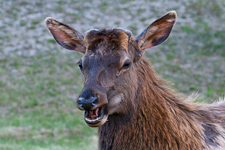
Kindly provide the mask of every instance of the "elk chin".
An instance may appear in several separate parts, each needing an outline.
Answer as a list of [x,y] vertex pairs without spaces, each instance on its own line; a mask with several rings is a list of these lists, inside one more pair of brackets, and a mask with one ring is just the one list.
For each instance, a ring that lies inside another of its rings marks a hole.
[[102,125],[107,121],[108,117],[108,105],[104,105],[104,106],[98,108],[94,110],[89,110],[91,111],[87,110],[85,112],[84,119],[88,126],[93,127],[98,127]]

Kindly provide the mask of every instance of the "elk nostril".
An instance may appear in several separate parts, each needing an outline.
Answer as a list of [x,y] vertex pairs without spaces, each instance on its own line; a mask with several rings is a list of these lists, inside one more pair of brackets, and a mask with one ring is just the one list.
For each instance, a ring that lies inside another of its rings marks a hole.
[[84,109],[83,106],[84,102],[84,98],[80,97],[77,102],[78,106],[80,109]]
[[93,107],[97,106],[98,102],[96,95],[95,97],[91,97],[91,100],[92,106],[95,106]]

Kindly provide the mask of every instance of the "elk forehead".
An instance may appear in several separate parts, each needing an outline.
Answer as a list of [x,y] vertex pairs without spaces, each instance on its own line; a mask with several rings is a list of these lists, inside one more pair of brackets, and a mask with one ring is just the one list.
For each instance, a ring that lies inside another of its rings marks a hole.
[[114,29],[92,30],[89,31],[85,33],[84,40],[84,41],[86,45],[86,50],[89,50],[94,51],[102,47],[104,47],[111,46],[111,49],[115,49],[120,50],[122,49],[128,51],[128,44],[130,39],[132,35],[132,33],[120,28],[114,28]]

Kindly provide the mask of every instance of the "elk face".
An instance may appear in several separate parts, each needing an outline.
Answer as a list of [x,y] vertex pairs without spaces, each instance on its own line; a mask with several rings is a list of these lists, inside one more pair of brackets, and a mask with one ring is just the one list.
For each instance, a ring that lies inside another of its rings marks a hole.
[[[107,120],[108,114],[115,113],[111,110],[116,109],[117,103],[120,103],[121,99],[112,100],[114,96],[118,96],[120,88],[118,84],[118,80],[122,82],[123,78],[126,78],[126,72],[128,72],[132,64],[132,57],[128,52],[128,45],[129,35],[123,31],[119,29],[112,29],[110,30],[99,30],[101,31],[92,30],[85,34],[84,40],[86,44],[86,51],[84,55],[78,63],[82,72],[85,77],[85,82],[84,87],[77,101],[77,105],[80,110],[85,110],[85,119],[86,123],[90,126],[99,126],[103,124]],[[120,43],[124,40],[124,45]]]
[[91,30],[83,35],[74,29],[64,24],[59,22],[52,18],[47,18],[45,22],[48,28],[57,42],[63,47],[67,49],[81,52],[85,55],[78,61],[78,65],[85,78],[84,87],[77,100],[77,107],[81,110],[85,110],[85,120],[88,125],[92,127],[97,127],[102,125],[106,122],[109,115],[120,114],[125,114],[135,107],[135,97],[138,86],[138,77],[135,64],[139,59],[141,57],[144,50],[153,46],[159,45],[167,39],[176,20],[176,12],[172,11],[157,20],[148,27],[135,39],[133,37],[130,31],[119,28],[98,30]]

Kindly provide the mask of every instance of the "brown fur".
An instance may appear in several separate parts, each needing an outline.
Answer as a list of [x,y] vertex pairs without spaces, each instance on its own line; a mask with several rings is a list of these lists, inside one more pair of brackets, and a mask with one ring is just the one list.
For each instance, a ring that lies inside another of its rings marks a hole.
[[[184,98],[171,89],[167,87],[167,81],[163,80],[156,74],[152,65],[148,61],[143,58],[134,63],[130,71],[126,73],[126,77],[118,79],[114,77],[106,77],[114,73],[105,74],[100,77],[98,81],[103,85],[111,86],[114,79],[118,93],[123,92],[125,99],[121,104],[123,109],[108,117],[108,121],[103,125],[99,127],[99,149],[104,150],[140,149],[165,150],[185,150],[216,149],[221,149],[221,143],[220,138],[222,138],[224,143],[225,134],[224,130],[225,124],[225,120],[223,116],[225,109],[222,105],[208,106],[209,105],[190,103],[186,102]],[[106,55],[102,57],[109,59],[108,53],[113,56],[113,52],[108,51],[108,46],[116,52],[120,54],[121,45],[119,43],[120,35],[113,39],[107,37],[114,37],[110,34],[116,34],[117,30],[108,30],[107,34],[101,37],[95,36],[89,46],[96,51],[103,51]],[[132,58],[134,58],[134,52],[137,51],[137,45],[132,38],[128,49]],[[128,88],[124,83],[129,83]],[[105,30],[97,32],[106,32]],[[106,61],[112,63],[112,61],[108,60]],[[115,56],[113,59],[119,58]]]
[[[118,48],[127,50],[128,46],[129,37],[128,36],[126,33],[120,30],[116,29],[107,29],[109,30],[104,29],[102,30],[92,30],[85,35],[84,40],[88,51],[89,50],[96,50],[100,48],[97,46],[102,46],[98,43],[100,43],[104,41],[109,41],[109,45],[111,42],[111,45],[108,46],[114,46],[111,49],[115,47],[119,47]],[[107,43],[102,43],[103,47],[105,47],[105,44]]]
[[202,106],[192,103],[186,103],[182,97],[180,97],[171,90],[165,86],[166,82],[157,76],[152,66],[144,58],[135,63],[138,70],[138,81],[130,81],[140,83],[135,97],[137,108],[129,108],[130,112],[124,116],[116,115],[108,117],[108,122],[99,128],[99,145],[100,149],[105,150],[137,149],[137,150],[141,149],[146,150],[146,149],[159,150],[189,150],[212,149],[222,149],[219,145],[220,141],[217,142],[217,136],[224,136],[224,132],[219,132],[215,125],[221,126],[221,128],[225,128],[225,120],[223,116],[225,112],[225,108],[217,108],[220,106],[214,106],[210,107],[206,106]]

